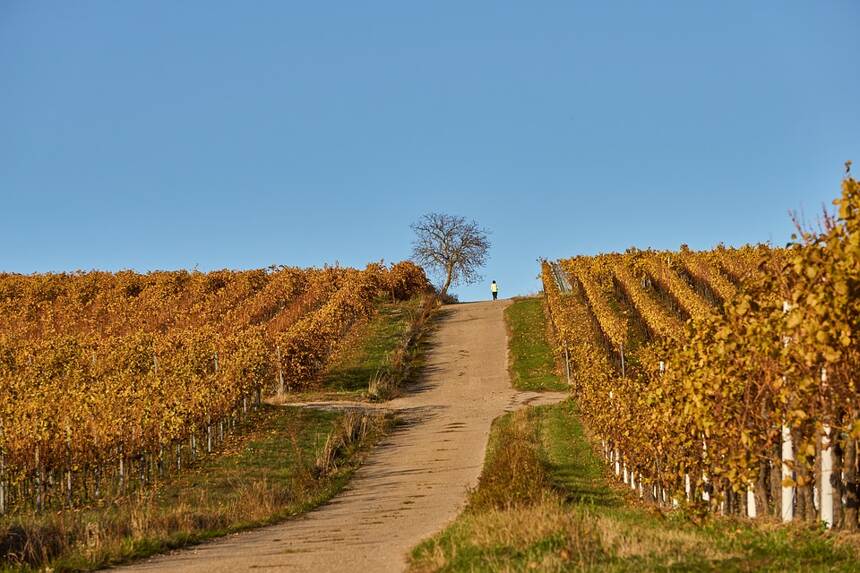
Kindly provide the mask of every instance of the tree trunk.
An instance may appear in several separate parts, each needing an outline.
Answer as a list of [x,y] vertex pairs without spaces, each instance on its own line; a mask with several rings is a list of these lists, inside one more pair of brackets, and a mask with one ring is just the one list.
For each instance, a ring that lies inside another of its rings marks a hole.
[[756,508],[756,512],[757,516],[764,516],[768,514],[770,506],[768,487],[768,481],[769,465],[767,460],[760,461],[758,478],[755,484],[755,489],[754,493]]
[[446,280],[440,292],[440,297],[444,298],[452,282],[453,278],[453,269],[449,268],[447,271]]
[[654,483],[642,482],[642,489],[643,497],[644,501],[651,503],[655,503],[656,501],[653,491]]
[[779,441],[774,444],[773,456],[770,469],[770,495],[772,502],[772,515],[777,518],[781,517],[782,482],[781,463],[781,447]]
[[844,483],[846,498],[846,502],[844,510],[844,526],[846,530],[855,531],[858,529],[858,508],[860,508],[860,498],[858,490],[857,457],[857,452],[856,441],[850,438],[847,441],[843,457],[843,463]]

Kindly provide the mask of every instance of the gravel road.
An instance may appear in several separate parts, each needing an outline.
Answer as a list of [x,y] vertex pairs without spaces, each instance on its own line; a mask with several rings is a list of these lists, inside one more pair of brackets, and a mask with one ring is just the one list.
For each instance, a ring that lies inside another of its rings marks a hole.
[[507,348],[503,311],[509,301],[495,301],[444,306],[437,331],[432,335],[427,367],[421,380],[403,396],[383,406],[398,411],[406,422],[377,446],[343,492],[328,503],[302,517],[280,524],[240,534],[122,568],[128,571],[166,571],[212,573],[244,571],[254,569],[306,572],[397,572],[405,570],[407,553],[414,545],[446,526],[462,510],[468,489],[476,485],[482,465],[492,420],[502,413],[527,405],[559,402],[566,394],[518,392],[511,388],[507,368]]

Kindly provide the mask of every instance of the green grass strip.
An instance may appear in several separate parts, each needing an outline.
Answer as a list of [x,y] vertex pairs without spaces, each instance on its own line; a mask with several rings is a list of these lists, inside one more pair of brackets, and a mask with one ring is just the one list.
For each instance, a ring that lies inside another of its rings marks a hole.
[[[708,517],[703,520],[677,511],[661,511],[638,502],[625,488],[609,482],[603,462],[594,452],[577,417],[572,401],[553,406],[533,408],[503,416],[493,426],[487,458],[478,488],[470,497],[470,504],[452,525],[412,550],[410,566],[412,572],[531,571],[603,571],[616,572],[661,571],[858,571],[857,538],[835,535],[818,528],[795,523],[788,527],[772,522],[755,522],[734,518]],[[512,471],[525,473],[530,479],[509,479]],[[508,478],[514,486],[505,490],[501,476]]]
[[520,390],[543,391],[551,390],[562,391],[567,389],[567,383],[556,374],[553,352],[547,337],[547,325],[542,298],[534,297],[517,299],[505,309],[505,317],[509,336],[508,340],[509,348],[510,370],[514,387]]

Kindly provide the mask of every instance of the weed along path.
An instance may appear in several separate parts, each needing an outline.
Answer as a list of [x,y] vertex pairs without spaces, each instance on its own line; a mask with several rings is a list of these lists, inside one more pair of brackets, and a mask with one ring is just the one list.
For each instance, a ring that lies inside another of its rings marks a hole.
[[330,502],[298,519],[244,533],[128,567],[132,571],[230,572],[258,569],[317,572],[336,571],[397,572],[405,569],[408,550],[452,521],[464,505],[468,488],[475,487],[482,465],[492,420],[504,412],[523,406],[557,402],[566,395],[561,393],[517,392],[511,388],[507,368],[507,348],[503,311],[508,301],[452,305],[443,309],[438,328],[433,335],[424,375],[404,396],[379,406],[398,411],[403,423],[375,448],[345,490]]

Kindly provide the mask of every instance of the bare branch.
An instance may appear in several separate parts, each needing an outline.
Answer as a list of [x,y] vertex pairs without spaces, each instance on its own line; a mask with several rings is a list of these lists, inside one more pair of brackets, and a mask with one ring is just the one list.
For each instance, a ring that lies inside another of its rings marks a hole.
[[489,232],[483,229],[474,221],[468,221],[463,217],[439,213],[430,213],[423,216],[411,226],[416,236],[413,242],[413,258],[423,266],[444,280],[440,290],[444,295],[451,285],[475,283],[482,278],[478,273],[479,269],[485,265],[491,245],[487,236]]

